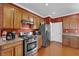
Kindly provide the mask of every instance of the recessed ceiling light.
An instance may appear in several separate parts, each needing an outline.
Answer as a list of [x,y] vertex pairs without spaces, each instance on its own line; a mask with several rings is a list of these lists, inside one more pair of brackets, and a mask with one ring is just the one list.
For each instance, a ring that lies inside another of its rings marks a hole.
[[52,12],[53,15],[57,13],[53,12]]
[[45,3],[46,6],[48,6],[48,3]]

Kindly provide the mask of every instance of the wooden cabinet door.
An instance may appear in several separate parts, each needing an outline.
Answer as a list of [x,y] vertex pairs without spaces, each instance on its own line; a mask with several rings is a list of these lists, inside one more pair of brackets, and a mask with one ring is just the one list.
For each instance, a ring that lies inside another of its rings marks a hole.
[[23,11],[22,19],[25,20],[29,20],[28,17],[29,16],[28,13],[29,12]]
[[73,15],[75,16],[71,16],[70,19],[70,29],[77,29],[77,15]]
[[34,24],[33,29],[36,29],[37,25],[36,24],[36,19],[34,15]]
[[35,16],[34,19],[34,23],[35,29],[38,29],[39,28],[38,25],[39,20],[37,16]]
[[63,35],[63,43],[62,41],[63,45],[69,46],[70,44],[70,40],[68,36]]
[[76,15],[72,15],[74,16],[71,16],[63,18],[63,28],[66,29],[77,29],[77,22],[78,16]]
[[38,37],[38,49],[42,47],[42,36],[40,34]]
[[14,56],[14,52],[13,48],[8,48],[10,49],[6,49],[1,52],[1,55],[4,56]]
[[41,18],[41,23],[45,21],[43,20],[45,19]]
[[41,18],[39,16],[38,18],[38,29],[40,26],[41,22]]
[[33,18],[34,15],[30,13],[29,14],[29,19],[30,21],[34,21],[34,16]]
[[36,18],[36,29],[38,29],[38,21],[39,21],[37,17]]
[[15,56],[23,56],[23,45],[22,44],[17,46],[15,48]]
[[1,12],[3,12],[2,8],[2,4],[0,4],[0,30],[2,27],[2,21],[3,13]]
[[70,21],[69,17],[65,17],[67,18],[63,18],[63,28],[65,29],[69,29],[70,27]]
[[74,48],[79,48],[78,41],[77,37],[75,37],[71,36],[70,41],[70,46]]
[[15,8],[14,17],[14,28],[16,29],[20,29],[22,25],[21,24],[22,16],[22,12],[19,8]]
[[1,36],[1,28],[0,30],[0,38]]
[[4,4],[3,11],[3,28],[13,28],[13,20],[14,8],[12,6],[8,4]]

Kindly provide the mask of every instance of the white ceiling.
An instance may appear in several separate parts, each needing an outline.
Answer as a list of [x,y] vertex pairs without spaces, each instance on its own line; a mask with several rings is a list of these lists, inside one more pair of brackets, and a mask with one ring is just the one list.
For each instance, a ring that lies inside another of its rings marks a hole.
[[57,17],[66,15],[71,14],[77,12],[78,14],[79,10],[79,3],[48,3],[48,6],[45,5],[45,3],[17,3],[20,5],[33,11],[43,16],[44,16],[44,17],[49,15],[53,17]]

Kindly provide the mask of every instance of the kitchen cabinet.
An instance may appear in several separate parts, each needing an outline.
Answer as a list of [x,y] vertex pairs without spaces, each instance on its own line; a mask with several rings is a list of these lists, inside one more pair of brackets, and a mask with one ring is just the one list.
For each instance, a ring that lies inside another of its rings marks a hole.
[[[16,29],[21,28],[21,23],[22,13],[21,9],[11,4],[7,4],[9,3],[5,4],[2,4],[2,6],[0,6],[1,7],[0,10],[0,15],[1,13],[0,18],[1,23],[0,24],[0,28],[3,28]],[[3,27],[1,27],[1,26],[2,26]]]
[[34,17],[34,24],[33,29],[37,29],[37,22],[35,16]]
[[10,49],[3,50],[1,53],[2,56],[14,56],[14,53],[13,48],[8,48]]
[[35,29],[38,29],[39,27],[39,19],[36,15],[34,18],[34,25]]
[[77,24],[78,16],[79,15],[74,15],[70,16],[62,18],[63,20],[63,28],[66,29],[77,29],[77,26],[78,22]]
[[76,37],[72,36],[70,40],[70,46],[75,48],[79,48],[79,42],[78,37]]
[[69,36],[63,35],[63,45],[69,46],[70,45],[70,41]]
[[0,4],[0,30],[2,27],[2,12],[3,12],[2,8],[2,4]]
[[38,48],[39,50],[42,46],[42,36],[40,34],[38,37]]
[[20,29],[21,27],[21,25],[22,13],[21,9],[9,4],[2,4],[4,5],[3,8],[3,28],[9,28]]
[[36,19],[34,15],[33,19],[34,17],[34,22],[33,29],[36,29]]
[[1,28],[0,30],[0,38],[1,36]]
[[34,16],[34,29],[39,29],[41,23],[44,22],[43,18]]
[[38,24],[38,28],[39,28],[42,21],[42,20],[39,16],[38,21],[39,19]]
[[70,29],[77,29],[77,17],[79,16],[75,15],[73,16],[71,16],[70,19]]
[[29,20],[34,22],[33,26],[34,24],[34,28],[32,29],[38,29],[41,21],[40,22],[41,17],[35,15],[27,11],[25,11],[25,10],[18,7],[13,4],[6,3],[4,4],[0,4],[0,23],[1,21],[0,26],[1,30],[2,28],[7,29],[7,28],[10,29],[21,29],[22,27],[21,20],[25,19],[23,20]]
[[14,9],[12,5],[8,4],[3,4],[3,28],[13,28],[13,19]]
[[43,20],[45,19],[41,18],[41,23],[45,21]]
[[78,41],[79,37],[75,36],[73,36],[63,35],[63,45],[64,45],[75,48],[79,48],[79,39]]
[[23,56],[23,42],[22,41],[18,41],[20,42],[11,43],[4,45],[0,46],[1,50],[0,48],[0,56]]
[[34,21],[33,15],[34,16],[33,14],[29,13],[28,16],[29,14],[29,19],[27,20]]
[[70,27],[70,21],[70,20],[72,20],[67,17],[65,18],[64,16],[63,21],[63,29],[69,29]]
[[40,24],[43,22],[44,22],[42,18],[38,17],[38,28],[40,28]]
[[22,44],[15,47],[15,56],[22,56],[23,54],[23,45]]
[[22,18],[22,10],[18,8],[15,7],[14,18],[14,28],[16,29],[20,29],[22,26],[21,22]]
[[29,17],[28,12],[24,11],[21,12],[23,12],[22,19],[23,20],[29,20],[28,17]]

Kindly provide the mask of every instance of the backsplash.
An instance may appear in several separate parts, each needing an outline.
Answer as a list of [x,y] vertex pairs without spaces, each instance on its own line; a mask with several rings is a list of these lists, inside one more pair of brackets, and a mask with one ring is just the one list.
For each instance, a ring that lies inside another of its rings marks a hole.
[[63,32],[66,33],[79,33],[79,31],[76,29],[64,29]]
[[11,32],[15,31],[17,35],[21,32],[28,32],[32,31],[31,26],[27,25],[26,25],[21,28],[23,29],[3,29],[0,31],[1,33],[1,37],[3,32],[3,31],[10,32],[11,30]]

